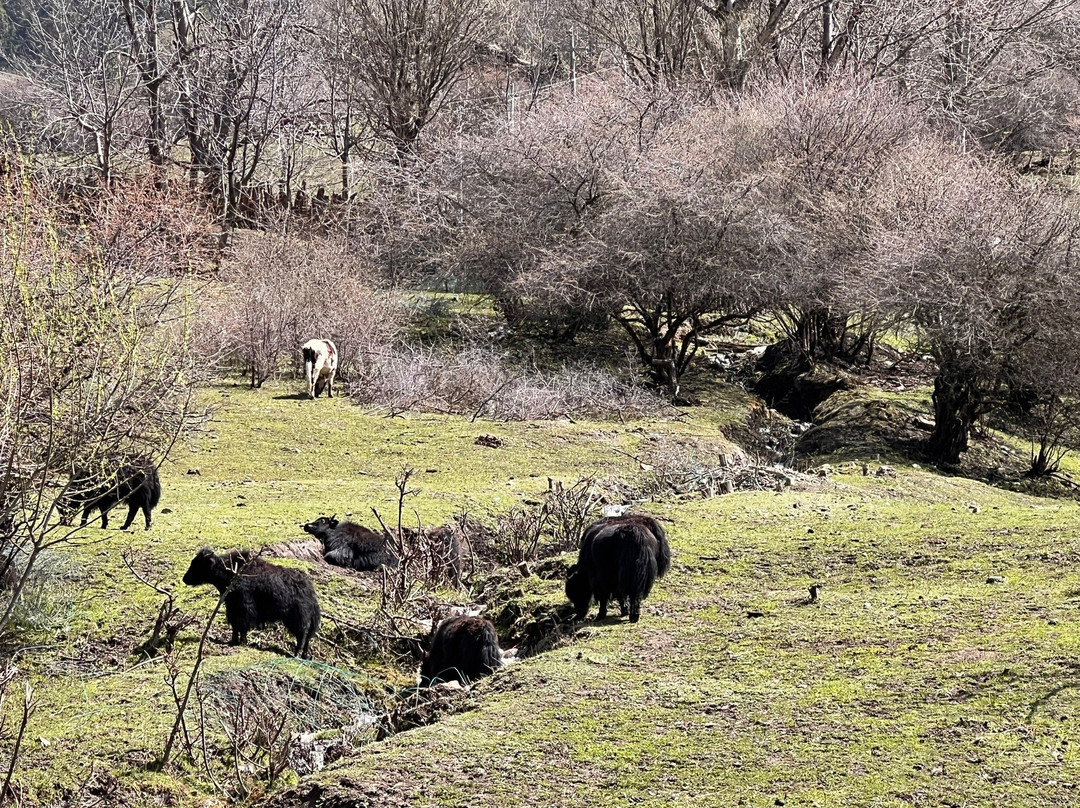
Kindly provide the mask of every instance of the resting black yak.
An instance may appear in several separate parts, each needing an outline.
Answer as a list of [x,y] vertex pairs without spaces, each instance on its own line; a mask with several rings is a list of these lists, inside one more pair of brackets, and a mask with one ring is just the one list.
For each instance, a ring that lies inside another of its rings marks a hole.
[[455,616],[445,620],[439,625],[423,658],[420,669],[420,686],[429,686],[438,682],[454,680],[466,683],[491,673],[502,664],[502,655],[494,625],[487,619],[476,616]]
[[329,398],[333,398],[333,383],[338,364],[338,353],[335,345],[332,341],[324,339],[311,339],[302,346],[302,352],[308,389],[309,398],[316,399],[325,386]]
[[601,519],[590,526],[584,533],[577,563],[568,570],[565,589],[567,597],[575,606],[577,619],[584,619],[594,596],[599,606],[598,619],[606,618],[608,598],[612,596],[618,599],[622,616],[629,614],[630,622],[638,622],[642,602],[649,594],[656,579],[661,578],[670,566],[671,554],[664,529],[654,518],[642,515],[628,515]]
[[182,579],[189,586],[212,584],[224,597],[226,619],[232,630],[230,645],[245,645],[249,630],[281,621],[296,641],[295,655],[304,658],[308,657],[310,643],[319,626],[320,610],[311,578],[302,571],[273,565],[242,551],[234,551],[218,557],[210,548],[201,548]]
[[108,528],[108,512],[121,501],[128,505],[128,515],[121,529],[127,530],[131,525],[138,511],[142,510],[147,531],[151,526],[151,513],[161,498],[161,486],[157,468],[148,458],[139,456],[116,461],[115,469],[97,473],[82,468],[77,469],[59,503],[62,521],[68,525],[76,509],[83,508],[80,525],[85,527],[92,511],[101,510],[101,528]]
[[313,522],[303,525],[303,529],[320,540],[323,544],[325,560],[331,564],[361,571],[369,571],[376,570],[382,566],[393,568],[398,566],[398,559],[390,542],[386,536],[350,522],[339,522],[336,517],[322,516]]

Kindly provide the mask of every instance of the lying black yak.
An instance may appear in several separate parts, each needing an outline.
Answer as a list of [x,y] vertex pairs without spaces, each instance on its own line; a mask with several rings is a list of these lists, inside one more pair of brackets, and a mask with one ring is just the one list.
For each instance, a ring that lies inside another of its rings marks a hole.
[[394,568],[398,566],[398,560],[391,543],[386,536],[350,522],[339,522],[336,517],[322,516],[313,522],[303,525],[303,529],[320,540],[323,544],[325,560],[331,564],[360,571],[369,571],[376,570],[383,566]]
[[575,606],[577,619],[584,619],[594,596],[599,605],[598,620],[606,617],[608,599],[613,596],[618,599],[622,616],[629,615],[630,622],[638,622],[642,601],[648,596],[655,581],[664,575],[670,565],[671,556],[664,529],[654,518],[642,515],[628,515],[601,519],[590,526],[584,533],[577,563],[568,570],[565,589],[567,597]]
[[121,501],[128,505],[128,515],[121,529],[127,530],[131,525],[138,511],[142,510],[147,531],[151,526],[151,512],[160,500],[162,490],[157,468],[148,458],[140,456],[116,461],[115,468],[97,472],[81,468],[77,469],[59,502],[60,513],[63,523],[69,524],[75,511],[82,508],[81,527],[86,525],[93,510],[101,510],[101,528],[108,528],[108,512]]
[[491,673],[502,664],[502,654],[494,626],[489,620],[476,616],[455,616],[445,620],[439,625],[423,658],[420,669],[420,686],[430,686],[438,682],[454,680],[466,683]]
[[281,621],[296,641],[295,655],[308,658],[310,643],[320,624],[320,609],[311,579],[302,571],[273,565],[242,551],[234,551],[218,557],[210,548],[201,548],[182,579],[189,586],[212,584],[224,597],[226,619],[232,630],[231,645],[245,645],[249,630]]

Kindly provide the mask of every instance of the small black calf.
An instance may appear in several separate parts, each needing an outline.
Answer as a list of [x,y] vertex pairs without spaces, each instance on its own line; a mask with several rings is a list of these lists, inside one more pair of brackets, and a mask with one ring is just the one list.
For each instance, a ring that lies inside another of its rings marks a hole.
[[445,620],[439,625],[423,658],[420,669],[420,686],[430,686],[441,681],[455,680],[465,683],[491,673],[502,664],[502,655],[494,626],[489,620],[476,616],[455,616]]
[[223,595],[227,621],[232,629],[231,645],[245,645],[249,630],[281,621],[296,641],[295,655],[308,658],[310,643],[320,624],[320,609],[313,585],[308,575],[301,571],[272,565],[243,551],[232,551],[224,556],[218,556],[209,548],[202,548],[194,558],[183,578],[184,583],[192,586],[211,584]]
[[598,620],[606,617],[608,599],[613,596],[618,599],[622,616],[629,615],[630,622],[638,622],[642,602],[649,594],[656,579],[661,578],[670,566],[671,556],[664,529],[655,519],[640,514],[601,519],[586,530],[582,540],[578,562],[569,568],[565,588],[567,597],[575,606],[577,619],[584,619],[594,596],[599,605]]
[[303,525],[304,530],[318,538],[323,544],[325,560],[331,564],[361,571],[369,571],[376,570],[383,566],[394,568],[400,563],[387,537],[362,526],[349,522],[340,522],[334,517],[322,516],[313,522]]
[[81,527],[86,525],[93,510],[101,510],[101,528],[108,528],[108,512],[121,501],[128,505],[128,515],[121,529],[127,530],[131,525],[138,511],[142,510],[147,531],[151,526],[151,512],[160,500],[162,490],[157,468],[148,458],[139,456],[119,461],[114,471],[102,474],[83,469],[77,469],[59,503],[62,522],[69,524],[74,512],[82,508]]

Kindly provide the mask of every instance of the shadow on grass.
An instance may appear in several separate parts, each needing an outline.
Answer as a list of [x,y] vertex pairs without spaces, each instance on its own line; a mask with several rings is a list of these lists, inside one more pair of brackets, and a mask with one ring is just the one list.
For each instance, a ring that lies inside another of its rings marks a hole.
[[1067,682],[1054,687],[1045,694],[1037,699],[1032,703],[1026,718],[1027,722],[1031,722],[1040,708],[1046,707],[1051,700],[1059,694],[1067,690],[1080,689],[1080,680]]
[[302,392],[300,393],[274,396],[272,400],[279,401],[303,401],[310,400],[307,393]]

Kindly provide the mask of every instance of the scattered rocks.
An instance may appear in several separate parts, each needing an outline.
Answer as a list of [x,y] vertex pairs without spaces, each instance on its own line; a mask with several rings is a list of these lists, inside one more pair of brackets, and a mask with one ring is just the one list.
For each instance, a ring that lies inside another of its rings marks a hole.
[[986,582],[988,584],[1001,584],[1005,583],[1007,579],[1004,576],[992,575],[987,577]]
[[186,472],[187,475],[192,475],[197,476],[201,475],[201,471],[197,468],[189,468]]
[[503,441],[499,438],[493,435],[487,434],[482,434],[475,439],[474,444],[484,446],[491,448],[499,448],[503,446]]

